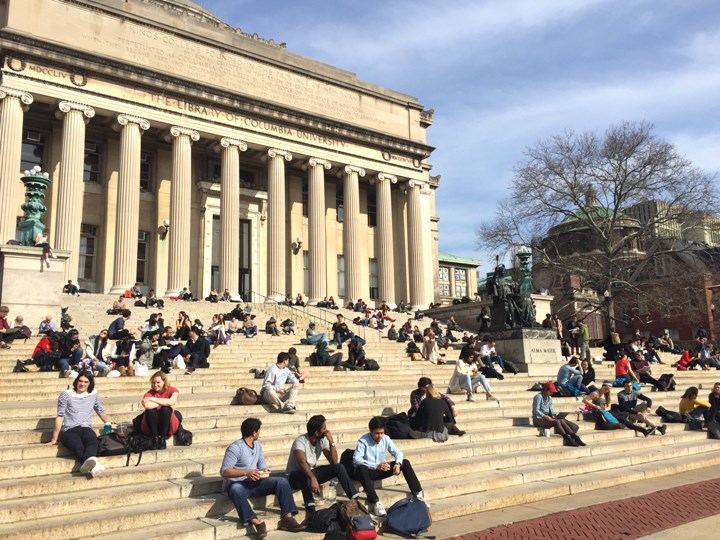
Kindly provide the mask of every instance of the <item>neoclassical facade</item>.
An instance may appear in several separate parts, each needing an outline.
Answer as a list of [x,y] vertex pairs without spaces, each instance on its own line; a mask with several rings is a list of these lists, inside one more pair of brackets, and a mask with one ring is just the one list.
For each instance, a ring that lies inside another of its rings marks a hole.
[[0,51],[3,57],[0,97],[0,241],[15,237],[23,195],[19,172],[40,165],[52,178],[44,216],[54,248],[70,251],[66,277],[95,292],[120,292],[136,282],[170,296],[187,286],[198,296],[226,288],[256,302],[301,292],[313,302],[326,297],[395,303],[404,300],[423,308],[433,301],[437,284],[437,221],[434,200],[440,177],[431,177],[426,133],[433,116],[412,97],[356,79],[354,74],[290,53],[285,46],[233,28],[189,0],[0,0]]

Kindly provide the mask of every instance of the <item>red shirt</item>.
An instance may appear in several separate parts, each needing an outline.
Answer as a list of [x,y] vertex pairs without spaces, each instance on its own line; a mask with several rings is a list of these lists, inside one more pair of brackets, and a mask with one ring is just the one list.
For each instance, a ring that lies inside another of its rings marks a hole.
[[[171,397],[173,393],[179,393],[178,389],[173,387],[169,387],[161,392],[157,392],[152,389],[145,393],[143,397],[155,397],[165,399],[167,399]],[[177,430],[180,424],[177,416],[173,413],[170,417],[170,424],[168,429],[168,433],[162,435],[172,436]],[[147,424],[147,421],[144,414],[141,423],[141,431],[146,435],[150,435],[150,431]],[[159,405],[157,409],[162,408]]]
[[157,392],[152,389],[145,393],[143,397],[152,397],[156,398],[167,399],[171,398],[172,394],[177,393],[179,394],[179,390],[171,386],[161,392]]
[[615,374],[616,378],[629,374],[630,363],[627,357],[625,356],[615,362]]

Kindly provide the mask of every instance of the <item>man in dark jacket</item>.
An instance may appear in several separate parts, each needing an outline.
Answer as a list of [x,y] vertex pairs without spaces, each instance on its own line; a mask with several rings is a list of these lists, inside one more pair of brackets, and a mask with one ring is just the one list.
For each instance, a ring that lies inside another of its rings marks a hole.
[[198,368],[204,368],[208,367],[207,359],[210,354],[210,347],[208,341],[199,335],[198,329],[193,325],[189,331],[189,338],[183,351],[187,367],[185,374],[192,374]]

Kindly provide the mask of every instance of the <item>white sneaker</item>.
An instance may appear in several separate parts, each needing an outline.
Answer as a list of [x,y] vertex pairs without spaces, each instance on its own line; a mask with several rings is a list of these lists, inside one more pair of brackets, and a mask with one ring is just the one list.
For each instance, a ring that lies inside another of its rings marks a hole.
[[98,462],[96,457],[90,457],[85,460],[85,461],[81,466],[79,470],[79,472],[83,474],[87,474],[96,466]]
[[374,508],[373,512],[376,516],[381,517],[383,517],[387,515],[387,513],[383,504],[379,501],[378,501],[374,504]]
[[53,252],[51,256],[53,259],[57,259],[57,255],[54,253]]
[[426,501],[424,499],[422,492],[419,493],[415,495],[415,499],[416,499],[422,502],[426,505],[427,508],[430,508],[430,504]]
[[106,469],[106,467],[100,463],[98,461],[95,466],[91,469],[89,473],[91,477],[95,477],[100,473]]

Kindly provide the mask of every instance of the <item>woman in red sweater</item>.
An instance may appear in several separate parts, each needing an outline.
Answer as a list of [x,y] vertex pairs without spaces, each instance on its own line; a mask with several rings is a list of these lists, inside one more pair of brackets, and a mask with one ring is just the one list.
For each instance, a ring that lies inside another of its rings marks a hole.
[[180,422],[174,410],[178,400],[179,390],[169,385],[165,372],[159,371],[150,378],[151,389],[143,395],[142,405],[145,409],[141,423],[141,431],[146,435],[153,437],[156,442],[155,449],[166,449],[166,438],[172,436],[178,429]]

